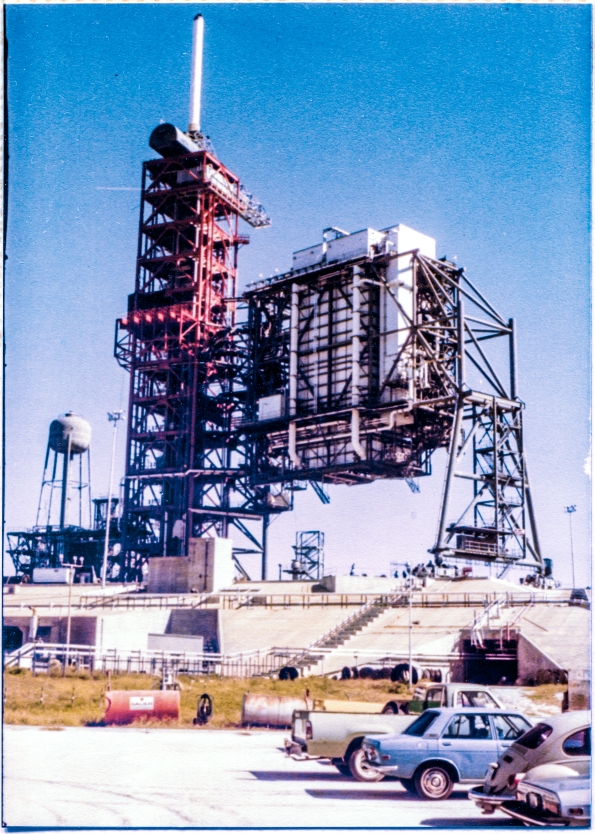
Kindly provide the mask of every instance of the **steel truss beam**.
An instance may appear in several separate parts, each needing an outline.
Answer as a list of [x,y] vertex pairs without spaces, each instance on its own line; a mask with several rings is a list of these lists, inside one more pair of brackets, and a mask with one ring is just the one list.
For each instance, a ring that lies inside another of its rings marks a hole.
[[[442,558],[452,556],[506,565],[511,563],[541,571],[543,567],[523,446],[522,403],[470,392],[461,396],[457,403],[437,540],[433,552]],[[453,504],[452,495],[455,478],[470,481],[472,493],[455,520],[446,524]]]

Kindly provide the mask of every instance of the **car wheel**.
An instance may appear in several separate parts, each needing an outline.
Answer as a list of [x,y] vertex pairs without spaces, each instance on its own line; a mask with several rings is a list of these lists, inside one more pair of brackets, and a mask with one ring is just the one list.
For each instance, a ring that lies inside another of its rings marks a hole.
[[367,762],[363,749],[359,748],[351,753],[349,760],[349,769],[351,774],[357,781],[364,782],[373,782],[380,781],[384,775],[380,773]]
[[350,777],[351,773],[349,765],[344,762],[343,759],[337,758],[332,758],[332,763],[336,768],[343,776]]
[[391,701],[386,704],[382,710],[382,714],[398,714],[399,710],[398,704]]
[[454,783],[448,771],[443,767],[436,765],[429,765],[418,772],[415,778],[415,787],[420,797],[430,800],[442,800],[449,797],[453,789]]
[[412,795],[417,795],[417,791],[415,785],[415,779],[409,779],[401,778],[400,781],[403,786],[408,793]]

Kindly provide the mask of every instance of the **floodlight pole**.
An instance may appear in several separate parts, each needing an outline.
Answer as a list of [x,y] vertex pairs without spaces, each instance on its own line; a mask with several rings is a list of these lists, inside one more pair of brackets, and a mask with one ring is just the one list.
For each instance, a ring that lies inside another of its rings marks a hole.
[[107,561],[109,545],[109,540],[111,513],[112,487],[116,444],[118,422],[123,416],[123,410],[117,410],[112,412],[108,412],[108,420],[114,423],[109,482],[108,496],[106,510],[106,529],[103,558],[102,571],[102,588],[106,588],[107,568]]
[[576,505],[571,505],[564,508],[569,517],[570,536],[571,554],[572,578],[572,586],[573,590],[576,587],[575,578],[574,557],[573,548],[572,521],[572,515],[577,509]]
[[413,626],[412,619],[412,602],[413,580],[413,575],[410,573],[409,580],[409,685],[411,689],[413,685],[412,664],[412,630]]

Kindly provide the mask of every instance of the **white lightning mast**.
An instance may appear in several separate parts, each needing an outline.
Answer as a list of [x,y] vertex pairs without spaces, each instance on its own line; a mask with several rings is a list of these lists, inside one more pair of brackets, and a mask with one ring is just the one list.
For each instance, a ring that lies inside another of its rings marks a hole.
[[202,77],[203,44],[204,36],[204,19],[200,13],[194,18],[191,75],[190,99],[188,132],[190,136],[200,135],[201,99]]

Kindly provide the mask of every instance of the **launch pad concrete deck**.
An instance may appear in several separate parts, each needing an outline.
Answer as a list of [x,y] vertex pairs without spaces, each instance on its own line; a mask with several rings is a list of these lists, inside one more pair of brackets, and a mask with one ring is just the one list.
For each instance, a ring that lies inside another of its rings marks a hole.
[[340,775],[333,767],[316,761],[296,762],[283,755],[283,732],[93,728],[49,728],[6,726],[4,738],[4,823],[9,826],[128,827],[342,827],[404,828],[421,826],[470,828],[515,827],[514,821],[501,813],[486,818],[467,797],[467,790],[459,786],[446,802],[430,802],[408,795],[396,780],[366,785]]

